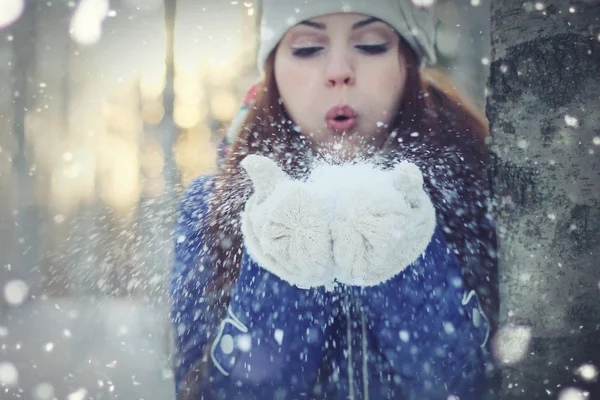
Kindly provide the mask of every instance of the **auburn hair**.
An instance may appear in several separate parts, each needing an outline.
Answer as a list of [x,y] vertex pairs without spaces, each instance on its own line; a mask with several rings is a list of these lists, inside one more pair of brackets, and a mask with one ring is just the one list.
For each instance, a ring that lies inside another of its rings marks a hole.
[[[407,159],[418,165],[423,172],[426,188],[436,208],[438,221],[450,246],[454,249],[460,262],[466,285],[478,293],[483,308],[494,327],[497,310],[497,276],[495,259],[496,239],[493,227],[487,216],[487,198],[491,194],[486,172],[488,161],[487,143],[488,127],[485,117],[462,97],[450,81],[441,71],[433,69],[420,69],[414,55],[404,41],[401,47],[407,66],[406,86],[400,109],[388,132],[386,143],[380,150],[380,163],[383,168],[390,168],[400,160]],[[214,277],[204,293],[206,299],[212,303],[212,311],[223,316],[230,299],[231,290],[238,277],[243,248],[243,240],[240,228],[240,214],[252,190],[251,184],[239,163],[249,154],[260,154],[274,159],[283,170],[293,177],[299,178],[307,175],[310,171],[312,153],[306,138],[293,129],[293,125],[283,106],[275,80],[273,51],[266,64],[265,78],[258,88],[254,104],[250,109],[240,134],[234,142],[228,157],[215,178],[210,207],[211,211],[208,241],[212,241],[211,255]]]

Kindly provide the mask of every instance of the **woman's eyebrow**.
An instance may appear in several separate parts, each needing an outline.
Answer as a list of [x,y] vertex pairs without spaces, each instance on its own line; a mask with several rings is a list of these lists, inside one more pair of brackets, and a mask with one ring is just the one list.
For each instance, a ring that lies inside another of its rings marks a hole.
[[[379,22],[382,21],[378,18],[372,17],[365,20],[357,22],[353,24],[352,29],[354,30],[358,29],[375,22]],[[308,20],[306,20],[301,22],[298,24],[306,25],[317,29],[324,30],[326,29],[326,25],[322,23],[315,22]]]
[[372,17],[365,20],[357,22],[358,23],[353,24],[352,29],[354,30],[358,29],[375,22],[383,22],[378,18]]

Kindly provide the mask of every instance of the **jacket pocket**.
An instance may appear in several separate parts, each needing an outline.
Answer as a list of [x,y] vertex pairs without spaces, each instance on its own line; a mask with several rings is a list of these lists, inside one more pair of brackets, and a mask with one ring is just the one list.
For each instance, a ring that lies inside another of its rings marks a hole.
[[238,338],[241,334],[248,334],[248,327],[242,323],[234,314],[230,307],[227,312],[227,316],[220,324],[219,332],[212,345],[210,353],[212,362],[216,369],[224,376],[229,376],[240,354],[240,350],[237,344]]

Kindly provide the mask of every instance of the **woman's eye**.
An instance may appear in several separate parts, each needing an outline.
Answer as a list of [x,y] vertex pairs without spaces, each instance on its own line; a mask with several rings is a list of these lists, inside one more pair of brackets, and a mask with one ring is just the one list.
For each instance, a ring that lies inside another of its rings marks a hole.
[[303,47],[301,48],[297,48],[293,50],[293,55],[299,57],[308,57],[313,55],[323,48],[321,47]]
[[387,44],[380,44],[376,45],[357,45],[356,48],[357,48],[364,52],[368,54],[381,54],[387,52],[388,49]]

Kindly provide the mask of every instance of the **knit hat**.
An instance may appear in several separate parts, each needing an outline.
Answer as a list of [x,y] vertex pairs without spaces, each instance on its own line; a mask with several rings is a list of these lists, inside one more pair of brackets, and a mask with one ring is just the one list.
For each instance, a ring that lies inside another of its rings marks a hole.
[[409,45],[415,53],[420,64],[425,58],[433,65],[436,61],[434,45],[434,37],[435,31],[432,5],[427,7],[415,5],[418,1],[412,0],[264,0],[260,30],[260,41],[257,59],[257,66],[262,77],[267,58],[288,30],[299,22],[323,15],[344,12],[365,14],[382,20],[392,26]]

